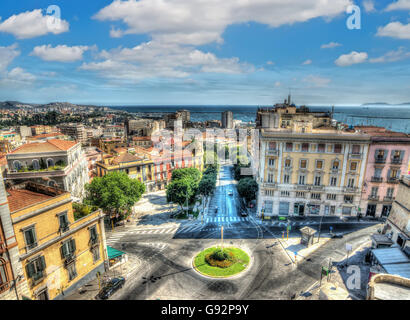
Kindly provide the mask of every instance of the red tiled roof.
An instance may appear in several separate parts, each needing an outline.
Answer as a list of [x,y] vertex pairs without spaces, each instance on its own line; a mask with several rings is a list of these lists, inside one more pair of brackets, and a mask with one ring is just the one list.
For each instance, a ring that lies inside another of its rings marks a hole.
[[45,152],[62,151],[66,151],[68,150],[77,144],[77,142],[75,141],[70,141],[55,139],[49,139],[48,141],[42,142],[27,143],[19,147],[10,153],[13,153],[11,154],[26,153]]
[[23,189],[19,190],[13,190],[9,189],[11,190],[7,190],[8,194],[8,200],[10,211],[14,212],[24,208],[49,199],[53,197],[52,196]]

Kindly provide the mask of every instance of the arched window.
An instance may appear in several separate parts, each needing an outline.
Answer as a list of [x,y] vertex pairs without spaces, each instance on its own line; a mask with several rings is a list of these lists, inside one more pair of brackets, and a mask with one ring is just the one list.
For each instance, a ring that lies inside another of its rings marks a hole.
[[2,285],[3,285],[8,282],[7,275],[6,264],[5,260],[4,260],[0,258],[0,292],[1,290]]
[[16,159],[13,163],[14,169],[16,170],[20,170],[22,167],[21,162],[17,160]]
[[39,160],[35,159],[32,160],[32,165],[34,170],[38,170],[40,169]]
[[50,158],[48,159],[47,160],[47,167],[51,167],[54,166],[54,160]]

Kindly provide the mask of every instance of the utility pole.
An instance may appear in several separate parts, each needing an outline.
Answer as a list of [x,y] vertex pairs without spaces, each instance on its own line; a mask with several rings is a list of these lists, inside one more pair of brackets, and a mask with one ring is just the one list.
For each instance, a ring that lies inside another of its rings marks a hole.
[[321,229],[321,227],[323,216],[322,214],[320,221],[319,228],[318,239],[318,243],[320,241]]

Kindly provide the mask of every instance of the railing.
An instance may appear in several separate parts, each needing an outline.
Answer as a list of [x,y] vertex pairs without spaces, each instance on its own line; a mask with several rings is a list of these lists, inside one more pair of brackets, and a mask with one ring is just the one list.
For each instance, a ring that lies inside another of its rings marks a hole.
[[279,152],[277,149],[271,150],[268,149],[266,152],[266,155],[275,156],[277,156]]
[[71,254],[67,254],[64,258],[64,264],[67,265],[75,260],[75,256],[74,253],[69,253]]
[[384,199],[384,201],[393,201],[393,196],[385,196]]
[[59,231],[61,233],[67,232],[69,229],[69,225],[67,224],[65,225],[60,226]]
[[308,185],[304,185],[301,184],[297,185],[296,184],[296,189],[299,190],[309,190],[309,186]]
[[354,187],[345,187],[344,190],[344,192],[357,192],[358,190],[358,188]]
[[399,183],[399,178],[395,177],[388,177],[387,180],[388,183]]
[[391,161],[392,164],[401,164],[402,163],[402,159],[400,158],[392,158]]
[[95,238],[90,238],[89,243],[91,247],[94,247],[98,245],[99,243],[99,238],[98,233]]
[[375,159],[375,163],[380,163],[378,164],[385,163],[386,163],[386,158],[382,158],[376,157]]
[[42,271],[38,271],[37,273],[33,274],[31,278],[30,285],[32,287],[36,286],[37,284],[44,280],[46,276],[46,272],[44,270]]
[[362,154],[360,153],[352,153],[350,154],[349,155],[349,159],[360,159],[362,158]]
[[379,200],[379,196],[377,195],[369,195],[368,198],[368,200],[378,201]]
[[323,190],[324,189],[324,185],[313,185],[312,188],[314,190]]
[[346,199],[345,197],[344,202],[344,203],[348,204],[352,204],[353,203],[353,199]]
[[35,242],[31,244],[29,244],[25,247],[26,251],[27,252],[28,252],[33,249],[37,247],[39,245],[37,244],[39,243]]
[[383,180],[383,178],[381,177],[371,177],[371,182],[382,182]]
[[7,282],[6,282],[2,284],[0,284],[0,293],[4,292],[5,291],[10,288],[11,284],[11,281]]

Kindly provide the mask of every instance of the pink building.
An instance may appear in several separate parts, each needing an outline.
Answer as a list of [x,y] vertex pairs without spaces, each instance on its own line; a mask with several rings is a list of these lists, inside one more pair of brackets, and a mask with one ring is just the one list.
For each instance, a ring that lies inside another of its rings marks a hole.
[[367,134],[371,135],[371,142],[368,154],[365,177],[363,185],[360,208],[362,214],[371,217],[387,217],[390,211],[398,189],[399,178],[407,173],[410,156],[410,135],[403,133],[389,131],[381,127],[365,126],[355,127]]

